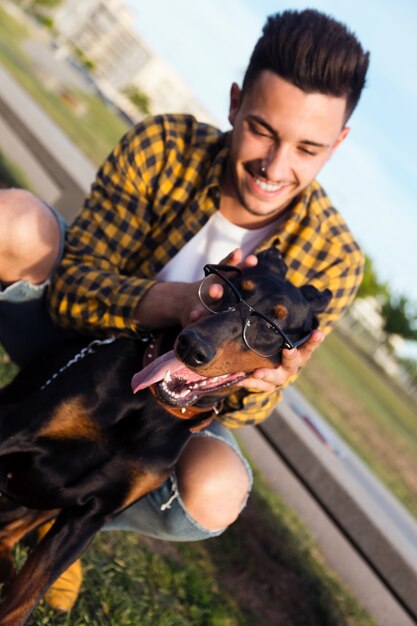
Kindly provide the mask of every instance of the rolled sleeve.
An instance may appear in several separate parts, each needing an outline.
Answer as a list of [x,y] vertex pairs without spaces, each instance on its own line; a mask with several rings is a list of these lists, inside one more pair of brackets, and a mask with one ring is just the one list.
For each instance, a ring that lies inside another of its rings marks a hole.
[[137,258],[143,250],[153,217],[149,181],[157,175],[154,164],[158,160],[149,153],[151,145],[154,152],[160,150],[160,141],[152,145],[153,126],[132,130],[126,135],[101,167],[81,212],[67,232],[64,255],[52,278],[47,300],[49,311],[55,322],[62,326],[71,327],[86,332],[130,333],[135,331],[134,312],[140,300],[155,282],[151,276],[137,275]]

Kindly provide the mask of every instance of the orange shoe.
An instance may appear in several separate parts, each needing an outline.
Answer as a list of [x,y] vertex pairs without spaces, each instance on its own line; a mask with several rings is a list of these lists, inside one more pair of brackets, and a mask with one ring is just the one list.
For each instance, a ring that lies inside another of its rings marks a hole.
[[[44,597],[49,606],[58,612],[65,613],[70,611],[75,604],[78,597],[82,581],[82,574],[81,561],[77,560],[65,571],[61,575],[53,584],[46,593]],[[55,521],[53,520],[42,525],[38,530],[38,539],[40,540],[48,531]]]

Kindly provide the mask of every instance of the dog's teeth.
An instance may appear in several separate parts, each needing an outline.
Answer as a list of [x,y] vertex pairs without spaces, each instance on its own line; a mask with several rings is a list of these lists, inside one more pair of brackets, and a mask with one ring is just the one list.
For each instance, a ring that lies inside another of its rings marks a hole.
[[216,376],[212,378],[211,377],[211,382],[217,382],[219,378],[220,377]]
[[183,398],[187,396],[190,392],[190,389],[186,389],[184,390],[179,394],[181,398]]
[[207,380],[206,379],[200,382],[200,386],[205,386],[207,384]]
[[169,368],[166,372],[164,379],[164,382],[168,383],[168,381],[169,383],[172,379],[171,375],[170,372]]

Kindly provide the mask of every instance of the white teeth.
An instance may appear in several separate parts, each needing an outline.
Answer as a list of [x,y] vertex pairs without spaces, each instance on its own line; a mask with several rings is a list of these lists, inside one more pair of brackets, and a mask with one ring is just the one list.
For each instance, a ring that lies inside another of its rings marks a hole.
[[264,181],[255,177],[255,180],[258,185],[264,190],[268,192],[274,192],[279,190],[286,185],[285,184],[285,183],[276,184],[272,183],[267,183]]
[[[170,375],[167,379],[166,375],[163,381],[161,381],[160,385],[166,395],[173,399],[177,399],[184,398],[190,394],[192,390],[188,388],[178,393],[177,393],[173,391],[168,388],[167,383],[172,379]],[[169,374],[169,370],[167,373]]]
[[160,383],[161,388],[167,396],[174,400],[177,400],[185,398],[190,395],[193,390],[197,390],[208,385],[214,384],[218,381],[222,381],[230,376],[227,374],[216,376],[198,381],[179,392],[176,392],[169,389],[168,383],[173,380],[169,370],[167,370],[164,379]]

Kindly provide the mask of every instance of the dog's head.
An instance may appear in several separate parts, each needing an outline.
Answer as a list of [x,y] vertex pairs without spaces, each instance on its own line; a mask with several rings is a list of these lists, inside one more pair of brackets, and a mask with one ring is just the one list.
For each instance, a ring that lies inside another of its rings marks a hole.
[[[132,386],[135,392],[151,385],[156,385],[156,392],[162,402],[175,406],[186,406],[194,403],[204,396],[221,396],[255,369],[263,367],[274,368],[281,362],[281,349],[302,344],[318,325],[317,314],[325,309],[331,298],[331,292],[327,290],[321,292],[309,284],[298,288],[285,279],[287,268],[279,252],[274,247],[258,254],[258,264],[254,267],[241,270],[219,266],[209,266],[210,274],[200,288],[200,297],[207,308],[212,310],[208,315],[181,331],[176,340],[173,352],[164,355],[133,377]],[[222,284],[221,297],[210,297],[212,283]]]

